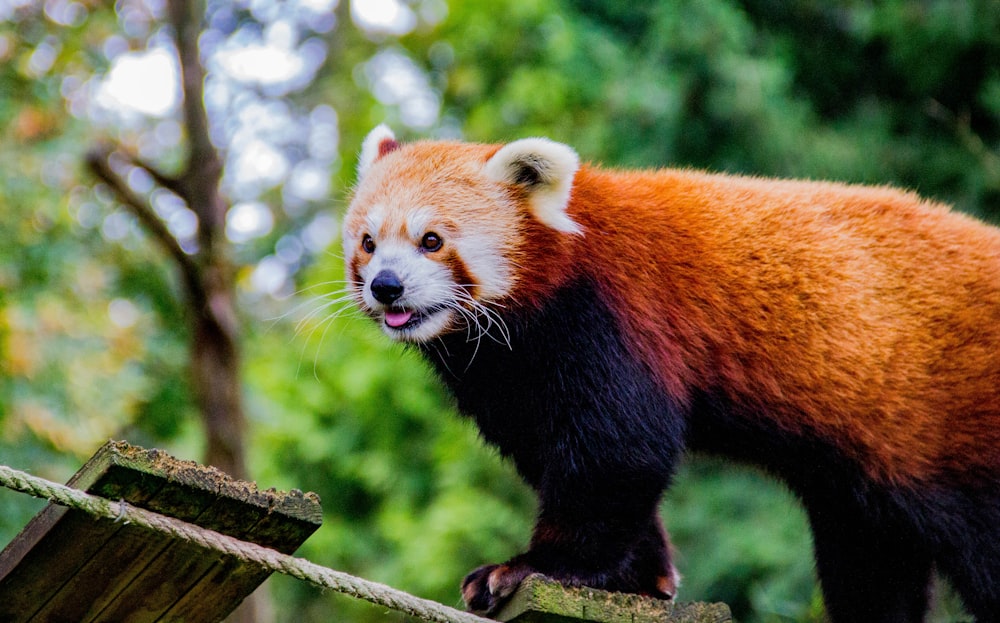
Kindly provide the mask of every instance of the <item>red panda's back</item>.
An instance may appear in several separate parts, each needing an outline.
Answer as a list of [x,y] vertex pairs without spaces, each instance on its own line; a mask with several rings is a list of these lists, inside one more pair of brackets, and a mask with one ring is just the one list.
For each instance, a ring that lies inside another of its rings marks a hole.
[[882,480],[935,479],[952,470],[967,472],[973,464],[1000,471],[1000,230],[894,189],[723,176],[684,171],[614,173],[585,168],[578,173],[569,213],[585,227],[581,258],[607,292],[638,352],[661,372],[665,386],[676,396],[694,389],[724,391],[730,399],[767,413],[788,431],[806,431],[828,438]]

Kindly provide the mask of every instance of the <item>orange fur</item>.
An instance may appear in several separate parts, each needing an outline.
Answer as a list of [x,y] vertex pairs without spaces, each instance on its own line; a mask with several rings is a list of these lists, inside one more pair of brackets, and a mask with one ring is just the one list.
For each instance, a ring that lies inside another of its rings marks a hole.
[[[819,435],[845,450],[877,480],[902,483],[954,477],[972,471],[1000,472],[1000,231],[910,193],[888,188],[717,175],[688,170],[612,171],[585,166],[576,173],[567,214],[585,230],[582,236],[552,231],[515,209],[524,200],[517,188],[500,189],[477,180],[480,168],[500,147],[454,143],[418,142],[381,154],[385,163],[353,198],[354,205],[384,204],[397,215],[419,205],[435,209],[436,227],[448,239],[473,226],[499,238],[514,271],[503,305],[533,305],[556,287],[583,273],[597,279],[641,353],[673,396],[684,399],[694,387],[721,387],[737,402],[761,406],[787,430]],[[362,211],[349,214],[345,231],[360,232]],[[512,207],[488,213],[478,207],[499,202]]]
[[788,431],[807,432],[835,441],[879,480],[905,484],[967,474],[975,464],[996,475],[1000,467],[1000,231],[896,189],[757,179],[688,172],[612,173],[586,168],[578,174],[569,211],[598,240],[580,241],[572,252],[601,282],[635,336],[644,357],[658,370],[673,396],[683,396],[686,388],[709,385],[724,388],[736,402],[760,405]]

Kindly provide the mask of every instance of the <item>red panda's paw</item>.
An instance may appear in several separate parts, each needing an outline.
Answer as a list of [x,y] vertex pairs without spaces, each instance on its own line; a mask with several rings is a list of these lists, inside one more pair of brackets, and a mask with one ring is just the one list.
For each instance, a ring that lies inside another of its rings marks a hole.
[[510,597],[525,578],[535,572],[530,566],[519,564],[492,564],[480,567],[468,574],[463,580],[461,588],[463,600],[470,611],[483,614],[494,614],[504,602]]
[[[464,578],[461,586],[462,596],[468,609],[473,612],[486,615],[495,614],[506,601],[517,589],[524,579],[538,571],[527,564],[511,561],[505,564],[491,564],[480,567],[470,573]],[[637,582],[635,578],[628,582],[620,578],[613,579],[605,575],[583,578],[570,575],[554,578],[568,586],[590,586],[607,590],[629,592],[665,600],[672,600],[676,596],[680,581],[680,577],[674,566],[670,565],[665,573],[643,582]]]

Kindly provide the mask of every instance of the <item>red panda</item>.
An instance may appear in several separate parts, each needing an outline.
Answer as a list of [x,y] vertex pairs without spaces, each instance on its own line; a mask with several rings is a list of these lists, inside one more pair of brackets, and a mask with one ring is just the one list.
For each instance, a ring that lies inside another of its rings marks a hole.
[[487,442],[496,446],[540,496],[537,521],[528,551],[504,563],[484,566],[464,578],[462,592],[469,609],[492,613],[529,573],[540,572],[565,583],[672,598],[678,579],[656,508],[683,450],[717,453],[760,466],[785,481],[803,502],[813,534],[816,565],[829,617],[835,622],[924,620],[932,571],[946,576],[979,622],[1000,620],[1000,230],[912,194],[889,188],[743,177],[684,170],[612,171],[581,163],[571,147],[536,137],[499,145],[423,141],[403,145],[382,125],[364,141],[343,237],[348,277],[357,304],[392,338],[413,345],[425,355]]

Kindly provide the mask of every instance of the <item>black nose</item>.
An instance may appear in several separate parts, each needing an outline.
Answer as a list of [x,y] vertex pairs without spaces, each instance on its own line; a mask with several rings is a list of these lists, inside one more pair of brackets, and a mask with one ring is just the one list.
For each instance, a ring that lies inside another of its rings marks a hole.
[[377,301],[387,305],[391,304],[402,296],[404,289],[403,285],[395,273],[389,270],[381,270],[374,278],[371,282],[370,287],[372,294]]

